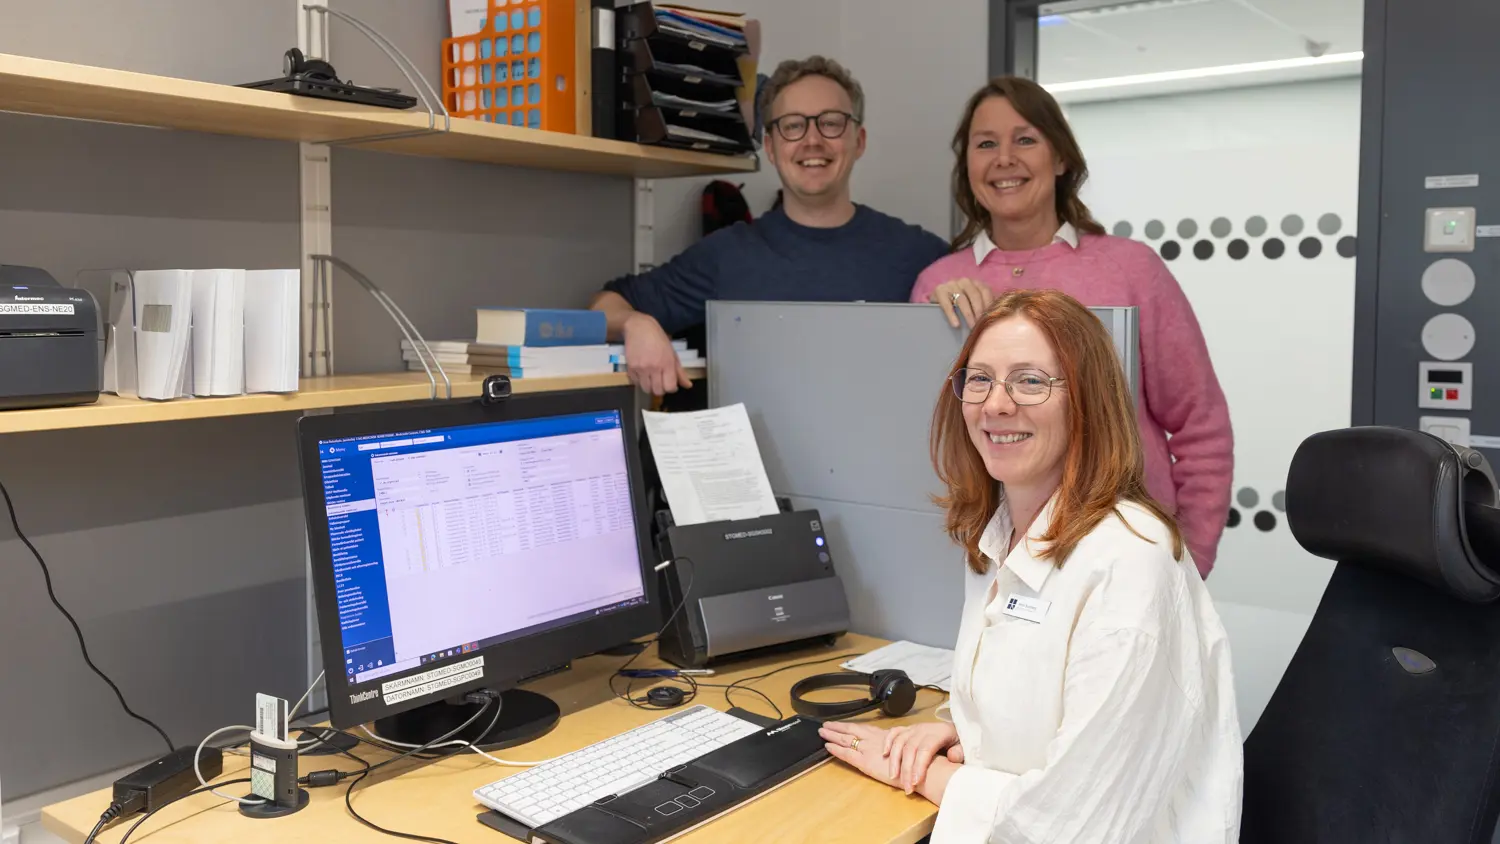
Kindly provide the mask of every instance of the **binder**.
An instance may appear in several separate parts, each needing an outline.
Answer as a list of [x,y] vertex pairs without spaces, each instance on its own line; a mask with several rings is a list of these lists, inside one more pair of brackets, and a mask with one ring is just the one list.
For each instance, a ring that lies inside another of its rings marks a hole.
[[591,118],[592,136],[613,139],[617,133],[616,123],[617,109],[616,86],[617,64],[615,16],[614,0],[591,0],[591,31],[590,50],[592,90],[591,97]]

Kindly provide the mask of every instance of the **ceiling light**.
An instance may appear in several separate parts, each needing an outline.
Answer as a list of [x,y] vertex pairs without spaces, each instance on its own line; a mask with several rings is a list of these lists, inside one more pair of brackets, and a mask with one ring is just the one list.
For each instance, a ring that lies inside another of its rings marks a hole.
[[1048,84],[1043,86],[1054,94],[1058,94],[1170,82],[1247,74],[1359,62],[1364,58],[1362,50],[1314,57],[1304,57],[1150,73]]

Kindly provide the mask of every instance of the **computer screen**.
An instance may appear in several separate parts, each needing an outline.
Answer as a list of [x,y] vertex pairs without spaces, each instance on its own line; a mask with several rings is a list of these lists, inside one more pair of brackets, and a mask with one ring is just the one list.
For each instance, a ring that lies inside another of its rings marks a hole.
[[[317,595],[326,671],[341,673],[348,706],[377,702],[384,715],[408,703],[418,705],[496,680],[513,682],[548,666],[536,663],[539,652],[564,661],[649,631],[648,571],[638,527],[639,502],[626,409],[617,407],[507,418],[475,419],[475,408],[433,409],[431,422],[454,421],[460,424],[412,426],[412,411],[396,412],[382,426],[379,414],[344,423],[304,419],[304,460],[316,449],[316,487],[309,503],[315,584],[324,575]],[[614,616],[634,619],[622,627]],[[330,683],[331,705],[339,702]]]

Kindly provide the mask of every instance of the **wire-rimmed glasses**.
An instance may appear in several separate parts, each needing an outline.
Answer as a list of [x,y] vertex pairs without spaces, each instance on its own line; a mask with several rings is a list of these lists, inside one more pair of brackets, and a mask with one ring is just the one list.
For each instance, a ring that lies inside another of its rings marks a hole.
[[990,373],[975,368],[962,368],[953,373],[949,379],[956,396],[964,403],[983,403],[989,396],[993,387],[997,382],[1002,383],[1013,402],[1018,405],[1028,406],[1041,404],[1048,400],[1055,385],[1064,383],[1064,379],[1052,377],[1040,370],[1024,369],[1013,371],[1004,379],[998,379]]

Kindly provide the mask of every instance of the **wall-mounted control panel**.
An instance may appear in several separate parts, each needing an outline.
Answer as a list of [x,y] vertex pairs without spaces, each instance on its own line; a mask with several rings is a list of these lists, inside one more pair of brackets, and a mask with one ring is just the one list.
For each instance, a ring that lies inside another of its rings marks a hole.
[[1419,390],[1418,407],[1426,409],[1459,410],[1472,410],[1473,363],[1431,362],[1419,362]]
[[1424,247],[1425,252],[1472,252],[1475,247],[1475,236],[1476,220],[1475,209],[1471,207],[1463,208],[1429,208],[1426,212]]

